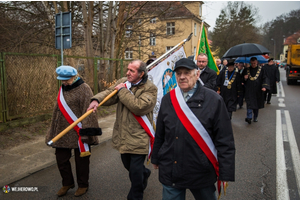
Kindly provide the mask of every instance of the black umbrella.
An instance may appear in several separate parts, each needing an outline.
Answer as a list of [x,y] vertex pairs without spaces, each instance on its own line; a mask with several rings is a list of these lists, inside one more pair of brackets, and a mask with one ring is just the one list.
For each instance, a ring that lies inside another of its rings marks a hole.
[[265,54],[270,53],[270,51],[262,45],[253,43],[244,43],[232,47],[224,54],[222,58],[226,58],[243,57],[248,57],[254,55],[261,55]]

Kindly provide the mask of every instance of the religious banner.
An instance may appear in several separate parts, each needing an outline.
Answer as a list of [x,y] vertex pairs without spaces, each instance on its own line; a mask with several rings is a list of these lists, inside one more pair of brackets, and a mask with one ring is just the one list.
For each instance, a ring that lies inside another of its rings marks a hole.
[[153,112],[153,119],[155,123],[157,118],[161,102],[162,97],[176,87],[177,85],[175,74],[173,70],[175,66],[175,62],[182,58],[186,58],[186,56],[183,45],[177,50],[175,51],[166,58],[159,63],[153,68],[148,72],[148,78],[156,85],[158,89],[157,100],[156,105]]

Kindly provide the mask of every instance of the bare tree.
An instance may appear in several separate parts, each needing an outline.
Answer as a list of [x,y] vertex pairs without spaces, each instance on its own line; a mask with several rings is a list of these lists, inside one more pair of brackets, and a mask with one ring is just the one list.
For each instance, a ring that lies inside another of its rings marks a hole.
[[[94,57],[94,53],[92,39],[92,33],[94,16],[94,8],[93,1],[89,1],[88,4],[88,9],[85,1],[83,1],[81,2],[82,6],[83,24],[84,30],[84,37],[85,45],[86,57]],[[91,87],[93,88],[93,59],[87,59],[87,65],[85,66],[86,80]]]

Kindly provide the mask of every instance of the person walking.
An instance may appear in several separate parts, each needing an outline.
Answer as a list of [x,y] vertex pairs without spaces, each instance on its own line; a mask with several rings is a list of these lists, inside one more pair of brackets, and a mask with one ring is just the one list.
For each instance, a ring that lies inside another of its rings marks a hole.
[[197,65],[200,70],[200,78],[202,81],[205,87],[209,88],[213,90],[217,91],[216,83],[217,77],[217,75],[215,71],[211,69],[207,66],[208,62],[208,58],[206,54],[204,53],[200,53],[197,57]]
[[221,64],[221,59],[216,59],[215,61],[217,66],[220,72],[223,68],[225,67],[223,66],[225,65]]
[[[131,187],[127,197],[128,200],[139,200],[143,199],[143,192],[147,185],[147,181],[151,173],[149,169],[144,166],[144,162],[146,157],[149,152],[149,142],[152,143],[154,139],[147,131],[147,128],[151,129],[150,125],[152,124],[153,116],[153,110],[156,104],[157,94],[157,88],[148,78],[146,64],[140,60],[134,60],[129,63],[127,70],[126,77],[120,79],[112,86],[106,90],[97,94],[91,98],[91,102],[88,110],[93,109],[95,112],[99,103],[107,96],[115,90],[119,92],[111,98],[105,103],[102,105],[107,106],[117,104],[116,119],[114,126],[112,138],[112,146],[120,152],[123,165],[128,170],[131,183]],[[149,125],[146,127],[143,125],[145,124]]]
[[251,124],[252,118],[252,114],[254,114],[253,119],[254,122],[258,122],[258,115],[259,109],[265,108],[264,107],[264,93],[268,88],[269,90],[269,81],[267,77],[263,68],[259,66],[258,67],[258,62],[256,57],[251,57],[250,62],[251,63],[250,67],[245,69],[243,73],[244,78],[245,92],[245,99],[247,106],[247,116],[244,120],[249,124]]
[[270,82],[270,89],[268,89],[266,90],[264,99],[267,104],[271,104],[271,100],[272,94],[277,94],[277,84],[279,81],[279,73],[278,68],[274,63],[273,58],[271,58],[268,60],[268,64],[264,65],[263,67]]
[[[62,188],[57,193],[58,197],[65,195],[68,191],[70,189],[75,187],[71,166],[70,159],[72,155],[72,149],[74,150],[77,180],[78,188],[74,195],[77,197],[82,195],[87,192],[89,185],[89,174],[90,154],[91,150],[90,146],[98,144],[98,139],[96,135],[102,135],[101,129],[99,128],[96,114],[94,113],[85,118],[84,120],[67,133],[51,146],[55,148],[56,161],[62,180]],[[90,103],[90,99],[93,95],[91,88],[79,77],[76,69],[70,66],[61,66],[56,69],[57,79],[62,81],[62,85],[59,91],[58,97],[53,111],[50,128],[46,136],[46,143],[50,141],[61,132],[85,113]]]
[[217,179],[225,182],[234,181],[235,167],[235,150],[233,134],[231,123],[227,110],[222,97],[212,90],[203,86],[198,79],[200,74],[198,68],[193,61],[183,58],[176,62],[174,70],[176,74],[177,86],[163,97],[156,125],[156,134],[151,161],[154,168],[159,170],[159,181],[163,184],[162,200],[185,200],[186,188],[191,191],[195,199],[216,200],[215,185]]
[[227,65],[227,69],[226,69],[219,74],[217,85],[220,89],[218,92],[223,98],[224,101],[227,108],[230,119],[232,118],[232,112],[237,110],[236,109],[238,101],[238,97],[243,94],[242,93],[241,76],[237,68],[234,67],[234,63],[230,61]]
[[244,65],[245,64],[241,62],[239,63],[238,64],[238,73],[240,74],[241,78],[242,91],[239,95],[238,97],[238,101],[239,109],[242,109],[243,108],[244,100],[245,89],[243,81],[243,79],[242,75],[245,68]]

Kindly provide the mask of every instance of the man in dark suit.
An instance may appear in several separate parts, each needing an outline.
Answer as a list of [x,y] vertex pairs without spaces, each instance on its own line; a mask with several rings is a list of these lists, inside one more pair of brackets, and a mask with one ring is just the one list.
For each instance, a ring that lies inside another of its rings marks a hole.
[[200,53],[197,58],[197,65],[200,70],[200,78],[204,85],[206,87],[214,90],[217,91],[216,81],[217,77],[217,76],[216,72],[208,67],[207,66],[208,62],[208,58],[206,54],[204,53]]
[[265,93],[264,92],[265,97],[264,97],[267,102],[267,104],[271,104],[271,98],[272,94],[277,94],[277,84],[279,81],[279,77],[278,68],[275,64],[272,57],[268,60],[268,64],[264,65],[263,67],[265,71],[266,75],[269,79],[270,89],[267,89]]

